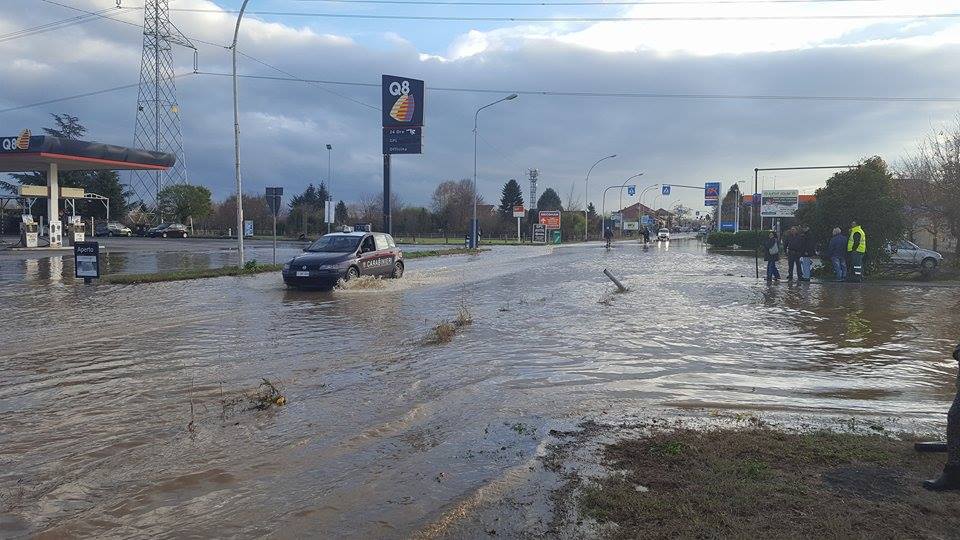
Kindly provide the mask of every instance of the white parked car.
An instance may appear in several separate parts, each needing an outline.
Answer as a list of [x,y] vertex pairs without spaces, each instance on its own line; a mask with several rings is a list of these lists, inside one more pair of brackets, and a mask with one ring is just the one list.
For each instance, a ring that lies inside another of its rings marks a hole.
[[670,233],[668,229],[666,228],[660,228],[657,234],[657,240],[659,241],[663,241],[665,242],[670,240]]
[[890,255],[891,263],[898,266],[917,267],[927,270],[933,270],[942,262],[943,256],[938,252],[921,248],[912,242],[905,240],[901,240],[895,243],[887,245],[887,251]]

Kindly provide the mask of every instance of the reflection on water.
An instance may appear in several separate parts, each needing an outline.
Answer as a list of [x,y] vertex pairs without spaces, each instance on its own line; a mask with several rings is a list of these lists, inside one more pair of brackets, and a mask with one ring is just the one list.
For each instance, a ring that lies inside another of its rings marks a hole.
[[[0,503],[16,498],[16,510],[0,517],[0,537],[45,532],[54,536],[408,536],[481,487],[498,481],[531,458],[552,423],[617,411],[696,405],[786,409],[804,413],[865,413],[940,422],[957,366],[949,357],[960,317],[960,298],[955,289],[834,284],[767,284],[734,276],[753,275],[752,259],[706,254],[698,243],[676,241],[647,247],[625,241],[606,251],[602,245],[496,249],[480,256],[410,260],[407,275],[380,288],[322,292],[285,290],[276,274],[132,286],[75,286],[70,256],[20,261],[16,280],[4,266],[0,300],[17,321],[2,326],[0,394]],[[290,404],[279,410],[224,416],[219,400],[256,387],[262,376],[281,383]],[[154,271],[175,265],[226,264],[230,253],[108,257],[111,271]],[[423,338],[436,322],[450,319],[464,302],[476,320],[445,346],[424,345]],[[612,287],[600,271],[607,267],[631,289],[605,304],[597,302]]]

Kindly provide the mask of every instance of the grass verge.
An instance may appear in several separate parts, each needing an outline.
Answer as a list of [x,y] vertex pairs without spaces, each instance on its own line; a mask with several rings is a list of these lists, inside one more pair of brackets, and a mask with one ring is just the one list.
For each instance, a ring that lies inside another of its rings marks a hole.
[[945,456],[916,453],[909,442],[897,441],[881,435],[857,435],[827,431],[788,433],[766,428],[699,430],[680,429],[610,444],[603,450],[606,463],[618,472],[585,486],[578,499],[580,513],[597,521],[609,537],[788,538],[820,537],[839,538],[954,537],[960,528],[960,513],[955,512],[960,495],[927,493],[920,485],[921,479],[938,475]]
[[416,251],[404,252],[404,259],[414,259],[430,257],[453,255],[461,255],[465,254],[472,255],[476,255],[489,250],[482,248],[478,249],[460,248],[455,248],[453,249],[432,250],[422,251]]
[[250,264],[243,267],[231,266],[216,268],[191,269],[157,273],[139,274],[106,275],[101,278],[102,282],[118,284],[136,284],[188,280],[217,277],[250,275],[281,270],[282,265]]

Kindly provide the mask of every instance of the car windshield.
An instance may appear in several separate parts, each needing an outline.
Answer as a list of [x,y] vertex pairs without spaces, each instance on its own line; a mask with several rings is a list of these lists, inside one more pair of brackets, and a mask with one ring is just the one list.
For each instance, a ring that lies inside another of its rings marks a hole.
[[660,229],[659,232],[662,233],[667,233],[669,232],[668,229],[667,229],[663,228],[665,229]]
[[339,236],[329,235],[321,237],[317,240],[305,250],[309,252],[332,252],[345,253],[355,251],[361,238],[357,236]]

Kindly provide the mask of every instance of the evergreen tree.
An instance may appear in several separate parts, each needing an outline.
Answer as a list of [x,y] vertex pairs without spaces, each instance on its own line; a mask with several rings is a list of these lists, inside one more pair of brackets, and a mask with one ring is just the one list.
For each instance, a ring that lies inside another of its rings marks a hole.
[[587,210],[588,216],[590,219],[594,219],[596,217],[596,213],[594,204],[591,201],[587,206]]
[[505,183],[502,189],[502,194],[499,208],[499,212],[503,218],[512,218],[514,205],[515,206],[524,204],[521,187],[515,179],[511,179]]
[[562,211],[562,200],[553,188],[547,188],[540,196],[537,202],[537,209],[541,211]]
[[349,219],[347,206],[342,199],[337,204],[335,208],[335,222],[342,225],[346,223]]

